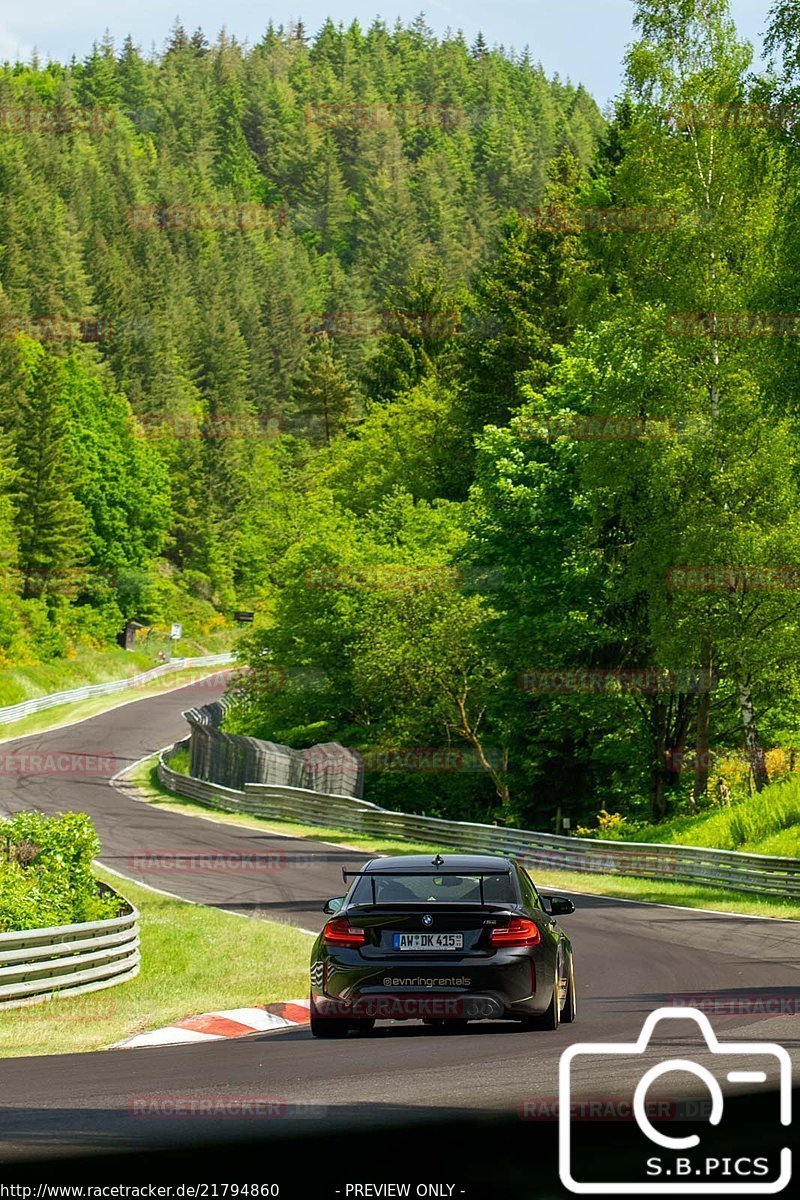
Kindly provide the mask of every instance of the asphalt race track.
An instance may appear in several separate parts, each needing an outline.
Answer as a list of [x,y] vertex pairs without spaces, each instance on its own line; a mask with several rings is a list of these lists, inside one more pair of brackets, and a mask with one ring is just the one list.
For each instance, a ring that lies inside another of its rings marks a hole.
[[[797,923],[757,920],[575,895],[578,911],[564,921],[574,943],[579,1003],[578,1023],[555,1032],[523,1032],[500,1023],[471,1025],[464,1033],[440,1034],[416,1023],[379,1025],[372,1034],[339,1042],[314,1041],[307,1030],[288,1030],[239,1040],[166,1048],[0,1061],[0,1161],[173,1143],[210,1136],[209,1121],[134,1117],[130,1110],[134,1097],[165,1095],[274,1098],[282,1119],[258,1118],[266,1135],[326,1120],[351,1124],[456,1112],[524,1110],[527,1099],[556,1100],[560,1052],[572,1041],[633,1041],[653,1008],[698,996],[750,997],[775,1015],[714,1017],[713,1024],[721,1040],[780,1041],[800,1063],[796,997],[800,996],[800,927]],[[322,925],[321,905],[328,896],[341,894],[341,867],[358,865],[358,853],[157,810],[109,786],[109,777],[186,733],[180,710],[213,699],[217,691],[206,683],[139,700],[70,727],[3,744],[0,751],[17,762],[0,777],[0,813],[33,807],[49,812],[77,810],[91,814],[103,842],[102,863],[144,883],[249,916],[284,921],[315,930]],[[630,1085],[630,1060],[610,1060],[601,1068],[588,1060],[576,1070],[574,1096],[621,1096]],[[281,869],[248,871],[165,870],[148,859],[183,862],[207,854],[275,856]],[[675,1055],[698,1058],[694,1024],[680,1021],[658,1039]],[[695,1096],[698,1081],[691,1075],[674,1075],[670,1095]],[[242,1136],[246,1121],[215,1120],[213,1137]],[[60,773],[41,773],[48,754],[68,764]],[[655,1045],[639,1062],[640,1069],[665,1057]]]

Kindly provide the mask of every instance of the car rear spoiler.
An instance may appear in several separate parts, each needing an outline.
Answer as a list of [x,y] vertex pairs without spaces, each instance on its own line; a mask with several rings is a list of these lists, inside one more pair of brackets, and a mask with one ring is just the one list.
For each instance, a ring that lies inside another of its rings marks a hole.
[[394,870],[383,872],[379,870],[373,871],[352,871],[342,868],[342,874],[343,882],[347,883],[349,879],[361,877],[372,878],[372,888],[373,904],[377,904],[375,886],[375,877],[418,877],[422,876],[439,877],[444,875],[459,876],[473,876],[479,879],[480,897],[480,904],[485,907],[484,886],[484,877],[506,876],[510,875],[510,867],[505,869],[466,870],[459,868],[448,868],[434,867],[432,868],[402,871]]

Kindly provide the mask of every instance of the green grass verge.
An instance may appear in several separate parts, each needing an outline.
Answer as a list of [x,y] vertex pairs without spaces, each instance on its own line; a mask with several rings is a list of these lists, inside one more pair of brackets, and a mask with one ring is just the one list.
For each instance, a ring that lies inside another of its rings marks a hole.
[[[127,651],[117,647],[102,650],[80,647],[74,657],[58,659],[44,664],[10,667],[0,670],[0,707],[7,707],[32,699],[89,685],[119,680],[154,668],[164,661],[158,659],[156,649]],[[229,630],[226,637],[209,637],[205,645],[185,639],[174,645],[173,658],[198,657],[230,651],[235,637]],[[157,649],[167,650],[167,643]]]
[[140,651],[127,652],[116,646],[103,650],[84,648],[75,657],[58,659],[48,663],[25,666],[15,666],[0,670],[0,708],[52,693],[125,677],[156,665],[156,655]]
[[765,898],[728,890],[667,881],[642,879],[624,876],[597,875],[536,869],[534,873],[537,884],[542,888],[589,893],[653,904],[674,905],[690,908],[709,909],[735,914],[777,919],[800,920],[800,902]]
[[624,825],[613,835],[594,830],[591,835],[606,839],[700,846],[795,858],[800,857],[800,778],[794,776],[769,786],[761,793],[725,806],[717,806],[695,816],[677,816],[658,825],[633,824],[629,826]]
[[[670,904],[772,918],[800,919],[800,903],[762,898],[726,890],[667,881],[639,879],[632,877],[535,870],[536,881],[541,887],[575,891],[658,904]],[[160,807],[226,823],[312,840],[331,842],[373,854],[433,853],[444,849],[439,845],[371,837],[332,827],[312,826],[214,810],[191,800],[173,795],[160,784],[156,775],[156,757],[138,763],[125,778],[136,787],[142,799]]]
[[[170,768],[175,772],[186,776],[190,775],[190,753],[188,747],[184,747],[174,753],[170,761]],[[165,795],[170,795],[165,789],[161,788],[157,777],[156,768],[152,763],[147,766],[148,773],[151,777],[153,782]]]
[[[0,725],[0,743],[20,737],[46,731],[89,718],[131,702],[164,693],[208,677],[214,670],[207,668],[191,668],[167,673],[144,685],[107,696],[56,706],[9,724]],[[145,669],[155,665],[151,659]],[[119,674],[114,678],[125,678],[125,674]]]
[[287,925],[247,918],[160,895],[97,868],[97,877],[111,884],[137,906],[141,914],[142,969],[134,980],[109,989],[72,998],[65,997],[18,1009],[0,1010],[0,1058],[97,1050],[135,1034],[193,1014],[304,997],[308,989],[308,960],[313,937]]
[[160,784],[157,777],[157,758],[154,756],[139,763],[125,775],[126,782],[134,786],[142,799],[164,809],[258,830],[275,832],[282,835],[320,841],[329,841],[368,853],[383,854],[433,853],[442,847],[416,842],[402,842],[391,839],[371,837],[332,826],[328,827],[314,826],[216,810],[194,801],[171,793]]

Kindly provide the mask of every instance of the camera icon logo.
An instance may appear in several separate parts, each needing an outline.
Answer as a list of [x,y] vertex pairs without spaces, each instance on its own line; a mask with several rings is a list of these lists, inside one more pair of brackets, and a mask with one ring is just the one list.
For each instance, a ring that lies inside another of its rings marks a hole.
[[[744,1154],[740,1145],[732,1144],[730,1157],[708,1157],[703,1150],[701,1134],[693,1132],[677,1137],[656,1128],[651,1119],[653,1107],[647,1100],[651,1085],[673,1073],[691,1074],[701,1082],[711,1101],[705,1105],[708,1125],[721,1125],[726,1101],[721,1080],[733,1085],[748,1085],[751,1090],[764,1085],[777,1092],[780,1125],[791,1125],[791,1059],[785,1048],[775,1043],[719,1041],[705,1013],[693,1008],[661,1008],[648,1015],[637,1041],[626,1043],[580,1043],[570,1046],[561,1057],[559,1069],[559,1171],[562,1184],[573,1194],[747,1195],[774,1194],[786,1188],[792,1176],[792,1153],[788,1146],[769,1158]],[[699,1057],[707,1058],[707,1064],[682,1057],[666,1058],[642,1072],[636,1067],[637,1081],[630,1107],[643,1149],[641,1179],[620,1181],[575,1179],[575,1169],[581,1155],[575,1151],[573,1090],[574,1068],[584,1058],[595,1076],[603,1070],[604,1060],[628,1058],[633,1069],[636,1056],[645,1056],[658,1022],[675,1020],[694,1021],[705,1044]],[[671,1105],[673,1113],[700,1109],[696,1101]]]

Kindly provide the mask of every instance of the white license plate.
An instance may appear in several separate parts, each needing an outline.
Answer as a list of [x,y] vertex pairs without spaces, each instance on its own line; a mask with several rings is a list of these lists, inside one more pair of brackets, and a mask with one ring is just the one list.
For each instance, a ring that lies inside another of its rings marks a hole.
[[449,951],[463,949],[464,937],[463,933],[414,933],[410,934],[393,933],[393,949],[401,951]]

